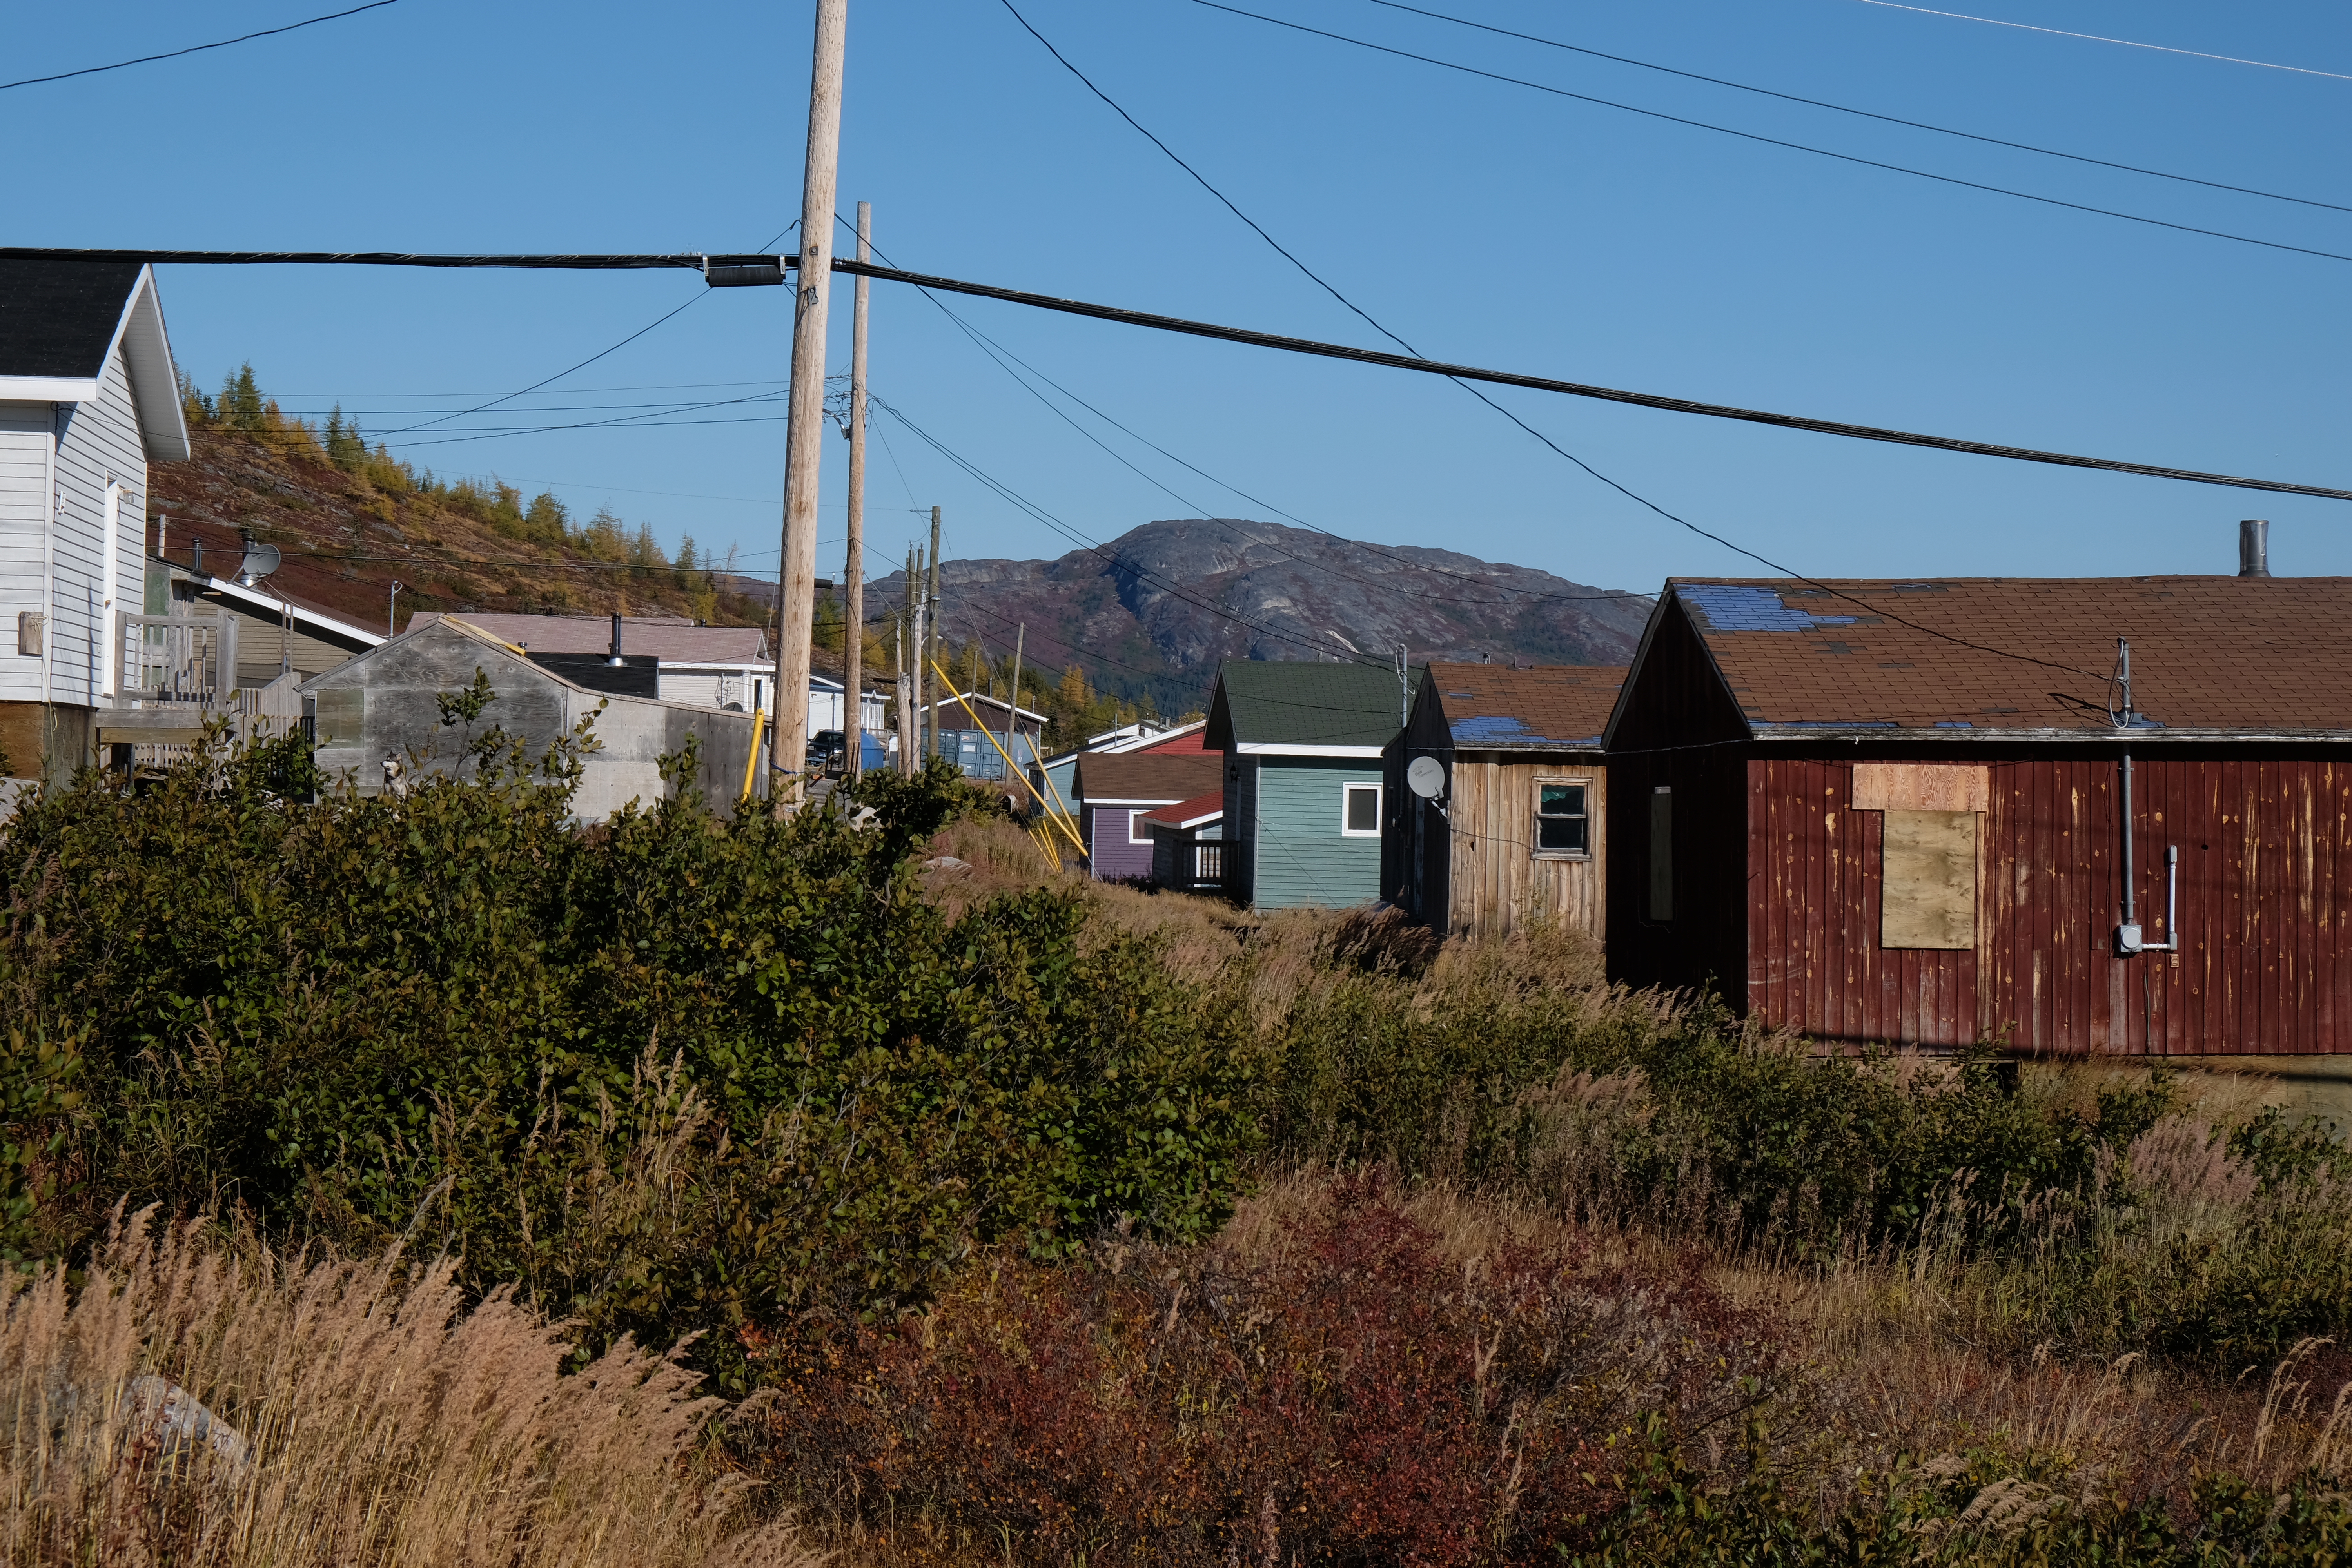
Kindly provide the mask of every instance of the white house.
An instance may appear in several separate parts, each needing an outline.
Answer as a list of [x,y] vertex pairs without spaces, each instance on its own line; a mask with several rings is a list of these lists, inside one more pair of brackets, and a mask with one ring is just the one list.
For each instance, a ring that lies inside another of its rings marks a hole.
[[152,270],[141,263],[0,260],[0,743],[13,777],[58,776],[93,759],[95,712],[113,701],[116,668],[108,630],[116,613],[143,609],[148,464],[188,458],[191,447]]

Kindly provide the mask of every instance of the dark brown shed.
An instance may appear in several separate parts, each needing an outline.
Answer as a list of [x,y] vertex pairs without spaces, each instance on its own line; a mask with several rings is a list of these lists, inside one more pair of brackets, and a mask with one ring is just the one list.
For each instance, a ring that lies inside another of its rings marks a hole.
[[[1671,581],[1652,620],[1611,722],[1609,948],[1613,973],[1634,984],[1714,984],[1738,1007],[1823,1040],[2193,1055],[2336,1053],[2352,1044],[2352,579],[2170,578],[1877,582]],[[2129,715],[2116,679],[2117,638],[2129,639],[2134,680]]]

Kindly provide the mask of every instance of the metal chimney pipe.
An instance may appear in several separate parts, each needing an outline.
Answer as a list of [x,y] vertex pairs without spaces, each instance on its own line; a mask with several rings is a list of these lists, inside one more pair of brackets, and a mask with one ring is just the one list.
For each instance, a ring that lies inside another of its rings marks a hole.
[[622,633],[622,616],[617,612],[613,612],[610,618],[611,625],[609,663],[613,667],[620,667],[624,664]]
[[2267,563],[2267,542],[2268,520],[2241,520],[2240,552],[2241,560],[2238,576],[2249,578],[2268,578],[2272,575]]

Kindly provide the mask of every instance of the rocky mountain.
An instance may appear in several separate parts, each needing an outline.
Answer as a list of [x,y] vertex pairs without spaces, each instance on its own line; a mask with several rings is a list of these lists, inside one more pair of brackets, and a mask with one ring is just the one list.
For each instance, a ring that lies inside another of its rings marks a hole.
[[[1149,689],[1164,712],[1198,707],[1216,665],[1225,658],[1390,658],[1402,643],[1412,659],[1514,660],[1522,663],[1614,664],[1629,661],[1651,605],[1647,597],[1578,584],[1533,568],[1488,562],[1458,552],[1418,546],[1379,546],[1271,522],[1232,519],[1153,521],[1095,550],[1081,549],[1050,561],[950,560],[941,563],[942,630],[955,643],[978,638],[993,653],[1010,652],[1016,626],[1026,625],[1029,658],[1052,669],[1076,662],[1097,687],[1136,697]],[[868,618],[901,604],[902,573],[866,586]]]

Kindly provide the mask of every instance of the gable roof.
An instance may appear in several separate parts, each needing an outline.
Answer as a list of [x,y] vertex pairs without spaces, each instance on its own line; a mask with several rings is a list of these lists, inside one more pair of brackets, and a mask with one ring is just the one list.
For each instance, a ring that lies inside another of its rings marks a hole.
[[[1377,756],[1394,740],[1402,727],[1399,679],[1392,669],[1356,663],[1263,661],[1233,659],[1221,666],[1207,720],[1205,745],[1243,753]],[[1414,683],[1425,679],[1425,670],[1413,670]]]
[[0,400],[79,403],[95,400],[107,361],[119,341],[122,345],[142,436],[149,456],[159,460],[184,460],[192,454],[176,376],[151,268],[141,263],[25,259],[0,261]]
[[[654,657],[666,664],[718,664],[745,666],[768,663],[764,628],[698,626],[689,619],[674,616],[624,616],[622,642],[624,655]],[[610,649],[611,628],[609,616],[561,616],[505,613],[469,613],[458,617],[499,639],[520,646],[533,653],[605,654]],[[436,612],[415,616],[411,630],[441,617]]]
[[1077,799],[1087,804],[1114,803],[1165,805],[1187,800],[1221,786],[1223,759],[1216,753],[1083,752],[1077,759],[1074,788]]
[[1169,826],[1181,830],[1194,829],[1222,818],[1223,801],[1223,790],[1219,788],[1184,801],[1142,814],[1141,820],[1148,824]]
[[965,708],[966,702],[975,709],[992,709],[998,713],[1015,712],[1021,719],[1034,721],[1042,725],[1049,721],[1049,715],[1024,708],[1015,708],[1007,700],[979,692],[950,692],[933,700],[929,706],[941,713],[943,729],[962,728],[962,723],[952,721],[968,720],[970,716]]
[[1196,753],[1205,751],[1205,719],[1196,721],[1120,747],[1121,750],[1159,753]]
[[1917,732],[1941,739],[2079,739],[2116,730],[2108,710],[2118,637],[2131,642],[2134,708],[2147,718],[2149,739],[2268,735],[2352,738],[2352,578],[2127,577],[2124,578],[1871,580],[1672,579],[1644,639],[1644,652],[1668,613],[1685,615],[1756,738]]
[[1549,666],[1522,669],[1490,664],[1432,662],[1424,699],[1435,700],[1454,743],[1459,748],[1549,750],[1599,747],[1627,670],[1623,667]]
[[277,623],[282,616],[291,618],[297,630],[352,653],[377,645],[387,639],[337,615],[276,590],[248,587],[234,579],[214,576],[150,552],[146,554],[149,571],[161,568],[170,581],[191,584],[197,596],[227,605],[253,618]]

